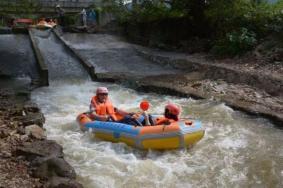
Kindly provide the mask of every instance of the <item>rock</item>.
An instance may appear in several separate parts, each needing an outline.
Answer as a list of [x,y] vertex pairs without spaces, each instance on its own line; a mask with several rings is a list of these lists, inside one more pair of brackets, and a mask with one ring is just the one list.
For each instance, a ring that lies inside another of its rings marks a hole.
[[18,127],[17,128],[17,133],[20,133],[18,134],[24,135],[25,133],[25,128],[21,126],[20,126]]
[[50,157],[52,156],[62,158],[63,156],[63,150],[62,146],[61,146],[54,141],[48,140],[37,140],[31,143],[24,143],[23,146],[18,147],[14,152],[15,155],[17,156],[21,155],[25,156],[28,160],[32,160],[38,157]]
[[38,108],[37,104],[36,104],[32,102],[27,102],[24,106],[24,110],[28,112],[31,112],[35,113],[40,112],[39,108]]
[[193,84],[190,86],[194,88],[199,88],[202,84],[198,82]]
[[36,177],[42,179],[49,179],[54,176],[64,177],[72,179],[74,179],[76,178],[76,174],[74,170],[63,158],[59,158],[52,156],[53,157],[38,158],[31,163],[32,166],[36,168],[35,169],[33,172],[34,177]]
[[74,180],[66,178],[58,177],[53,177],[52,179],[47,182],[47,187],[50,188],[83,188],[83,186],[79,183]]
[[20,139],[21,135],[17,134],[14,134],[13,137],[17,139]]
[[22,116],[22,108],[17,106],[17,107],[9,109],[9,112],[10,116]]
[[9,158],[13,155],[9,152],[7,151],[1,151],[0,156],[1,157],[5,158]]
[[7,130],[3,129],[4,130],[0,130],[0,138],[7,138],[5,137],[9,136],[9,134]]
[[23,126],[27,126],[29,125],[36,124],[40,126],[41,127],[42,127],[44,122],[45,122],[45,119],[42,113],[30,113],[25,116],[16,117],[15,120],[20,121],[21,121]]
[[14,130],[10,132],[9,135],[12,136],[16,134],[17,132],[17,130]]
[[46,138],[46,137],[45,133],[43,129],[37,125],[33,124],[35,125],[32,125],[25,127],[25,133],[26,135],[31,136],[37,139],[42,139]]
[[21,135],[20,138],[21,141],[25,142],[29,140],[29,136],[27,135]]

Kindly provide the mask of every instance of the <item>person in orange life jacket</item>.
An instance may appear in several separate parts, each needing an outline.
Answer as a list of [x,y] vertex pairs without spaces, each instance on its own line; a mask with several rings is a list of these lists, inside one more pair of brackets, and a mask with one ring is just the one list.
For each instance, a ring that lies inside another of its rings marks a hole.
[[108,89],[105,87],[98,87],[96,91],[96,95],[92,97],[90,106],[90,110],[91,114],[90,116],[93,120],[106,121],[117,121],[117,118],[115,114],[115,108],[114,108],[112,103],[111,102],[108,98]]
[[[179,107],[177,105],[170,103],[165,106],[164,117],[159,117],[157,118],[153,121],[152,115],[148,114],[149,125],[153,126],[154,125],[168,125],[179,120],[180,111],[181,111]],[[143,126],[147,125],[144,115],[141,113],[131,113],[126,116],[125,117],[121,122],[137,126]]]
[[179,115],[181,110],[180,109],[177,105],[170,103],[165,106],[165,108],[164,117],[160,117],[155,120],[155,125],[163,125],[161,124],[167,125],[172,124],[170,123],[175,122],[179,120]]

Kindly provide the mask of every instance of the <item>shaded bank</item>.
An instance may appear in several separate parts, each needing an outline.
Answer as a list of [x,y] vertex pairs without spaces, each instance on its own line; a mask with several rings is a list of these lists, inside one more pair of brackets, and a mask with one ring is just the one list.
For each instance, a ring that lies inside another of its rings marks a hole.
[[[75,181],[76,175],[74,169],[65,161],[62,147],[54,141],[46,140],[46,137],[43,126],[45,119],[37,105],[29,101],[30,92],[28,87],[24,86],[24,84],[13,85],[13,81],[9,80],[5,80],[4,83],[0,83],[1,87],[0,92],[0,170],[0,177],[1,187],[21,187],[25,188],[36,187],[83,187]],[[4,84],[10,83],[8,86]]]

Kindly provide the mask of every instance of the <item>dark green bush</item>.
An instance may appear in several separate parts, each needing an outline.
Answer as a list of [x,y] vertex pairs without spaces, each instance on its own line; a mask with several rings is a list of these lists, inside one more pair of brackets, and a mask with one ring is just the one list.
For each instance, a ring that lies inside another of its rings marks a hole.
[[28,18],[34,18],[34,12],[38,11],[41,9],[41,5],[39,4],[38,0],[26,0],[16,1],[4,0],[0,0],[0,13],[9,14],[12,12],[15,16],[15,17]]
[[[164,1],[158,0],[146,0],[141,4],[137,4],[132,10],[128,10],[121,4],[116,4],[115,12],[119,21],[128,29],[130,25],[135,25],[134,31],[137,36],[136,38],[140,38],[144,41],[150,41],[146,44],[154,44],[164,46],[168,45],[178,47],[195,37],[201,40],[211,42],[208,46],[212,46],[212,50],[215,54],[224,55],[239,55],[253,49],[257,43],[270,35],[275,34],[279,36],[283,36],[283,0],[280,0],[276,3],[270,3],[266,0],[188,0],[176,0],[168,1],[171,6],[165,6]],[[131,32],[131,36],[135,35]],[[201,47],[198,49],[206,49]],[[169,21],[174,19],[174,22]]]
[[[275,7],[274,15],[273,16],[269,23],[267,24],[268,32],[272,34],[272,35],[276,35],[278,39],[282,41],[283,43],[283,5],[283,1],[281,1],[282,3],[278,4],[279,5]],[[279,8],[280,7],[282,8]]]
[[68,25],[76,25],[80,19],[79,15],[75,14],[76,15],[73,14],[71,15],[65,15],[64,20],[65,23],[63,24]]
[[247,28],[241,28],[241,30],[237,32],[232,32],[227,34],[225,38],[218,40],[212,49],[212,52],[217,55],[222,56],[228,55],[229,56],[241,55],[249,50],[253,49],[257,42],[256,35],[255,33],[250,31],[249,32]]

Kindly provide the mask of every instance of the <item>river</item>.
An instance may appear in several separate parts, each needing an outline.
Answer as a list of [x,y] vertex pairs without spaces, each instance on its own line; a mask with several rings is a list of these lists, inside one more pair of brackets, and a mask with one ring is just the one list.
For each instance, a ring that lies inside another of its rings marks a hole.
[[[87,188],[103,188],[142,187],[146,188],[161,187],[167,188],[210,187],[283,187],[283,131],[275,127],[272,123],[265,119],[248,115],[244,113],[233,110],[222,103],[211,100],[194,100],[190,98],[182,98],[150,93],[143,93],[115,84],[94,82],[84,79],[74,79],[72,80],[54,80],[50,82],[50,86],[37,89],[32,92],[31,99],[39,105],[46,117],[46,122],[44,126],[47,131],[48,139],[54,139],[63,146],[66,159],[76,170],[79,182]],[[129,147],[122,143],[112,143],[99,140],[91,136],[88,132],[84,133],[80,131],[75,120],[78,114],[88,110],[90,99],[97,87],[102,85],[109,87],[111,100],[117,107],[131,111],[138,110],[139,102],[146,98],[151,104],[150,113],[161,114],[165,105],[169,100],[182,106],[182,116],[188,116],[202,120],[206,132],[204,138],[192,148],[168,151],[144,151]]]

